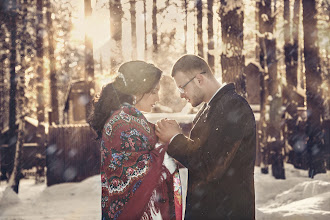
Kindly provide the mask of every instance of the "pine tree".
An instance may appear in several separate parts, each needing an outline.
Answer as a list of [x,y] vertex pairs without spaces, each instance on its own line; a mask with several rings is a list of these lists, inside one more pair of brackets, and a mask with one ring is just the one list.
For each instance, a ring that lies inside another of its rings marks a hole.
[[[86,118],[90,117],[89,116],[92,103],[92,96],[93,98],[95,92],[94,87],[95,87],[94,82],[94,67],[93,46],[93,42],[91,37],[86,33],[85,34],[85,76],[87,84],[86,91],[88,101],[86,104]],[[84,0],[85,12],[85,21],[86,21],[91,18],[92,13],[91,0]]]
[[130,0],[130,5],[131,23],[131,28],[132,46],[132,59],[135,60],[136,60],[137,56],[137,44],[136,27],[136,0]]
[[43,13],[44,1],[42,0],[38,0],[36,1],[37,9],[37,18],[36,23],[37,21],[36,32],[36,55],[38,60],[37,61],[37,87],[38,95],[37,102],[38,100],[37,111],[37,116],[39,123],[39,124],[44,122],[45,120],[44,108],[45,106],[44,89],[44,63],[43,59],[44,53],[44,32]]
[[4,51],[10,48],[6,40],[8,21],[8,2],[6,1],[0,1],[0,128],[2,131],[4,127],[7,123],[6,122],[8,119],[7,113],[6,111],[7,101],[5,81],[6,81],[6,66],[5,62],[8,58],[8,54]]
[[259,132],[259,142],[262,156],[261,165],[261,173],[268,173],[269,157],[269,153],[267,149],[267,136],[266,107],[268,104],[268,88],[266,84],[266,78],[268,77],[267,58],[266,56],[267,54],[266,46],[263,35],[265,34],[265,29],[266,23],[264,19],[266,12],[266,8],[262,1],[258,1],[256,4],[256,18],[258,26],[258,30],[260,34],[258,45],[259,51],[256,52],[259,54],[259,59],[260,65],[263,70],[260,76],[260,110],[259,129],[258,134]]
[[202,23],[203,17],[203,4],[202,0],[196,0],[196,4],[197,22],[197,42],[198,54],[200,57],[204,57],[204,52],[203,47],[204,49],[203,38],[203,27]]
[[146,0],[143,1],[143,5],[144,21],[144,60],[147,60],[148,58],[148,51],[147,36],[147,13],[146,4]]
[[[17,83],[16,79],[17,75],[16,76],[17,56],[17,0],[10,0],[9,18],[9,22],[10,42],[10,55],[9,59],[10,67],[9,66],[10,74],[10,81],[9,104],[9,130],[8,134],[9,146],[7,157],[10,162],[15,155],[15,149],[17,140],[16,131],[16,125],[17,113],[16,108],[17,102],[16,104]],[[12,173],[13,169],[13,163],[9,163],[8,169],[7,173]]]
[[[19,189],[19,184],[21,176],[21,157],[23,149],[24,141],[24,118],[26,113],[25,106],[25,70],[27,69],[26,54],[26,49],[27,30],[26,23],[28,10],[27,9],[28,5],[26,0],[25,0],[20,4],[13,2],[12,6],[16,5],[17,6],[15,11],[16,15],[16,45],[16,49],[15,54],[20,54],[16,59],[16,66],[20,67],[15,73],[17,79],[16,90],[16,94],[15,100],[17,107],[16,114],[18,125],[17,133],[15,130],[16,142],[14,146],[10,146],[14,152],[14,157],[9,157],[12,159],[13,169],[10,176],[8,186],[12,188],[17,194]],[[15,124],[15,128],[16,130],[16,122]]]
[[208,33],[208,45],[207,60],[209,65],[214,73],[214,45],[213,20],[213,0],[208,0],[207,3],[207,13],[208,29],[207,27]]
[[122,55],[122,45],[121,47],[122,39],[122,18],[123,14],[121,2],[120,0],[109,0],[110,18],[110,35],[112,40],[111,43],[111,53],[110,58],[111,70],[112,68],[111,73],[115,73],[114,72],[117,67],[122,61],[123,60]]
[[320,60],[319,55],[319,51],[317,43],[318,35],[316,15],[317,13],[315,0],[303,0],[303,18],[304,40],[305,71],[306,79],[307,110],[309,113],[307,119],[307,134],[309,138],[307,145],[309,156],[309,175],[312,179],[317,173],[325,173],[324,148],[324,142],[321,127],[321,118],[323,107],[323,100],[321,94],[321,89],[320,87],[322,82]]
[[23,150],[24,140],[24,131],[25,119],[24,121],[25,113],[24,107],[25,99],[25,78],[23,70],[20,74],[19,78],[17,98],[18,104],[18,108],[20,111],[18,115],[18,126],[17,139],[15,149],[15,154],[13,162],[13,170],[9,179],[8,186],[10,186],[17,194],[19,191],[19,186],[21,175],[22,177],[21,170],[22,163],[21,159]]
[[188,4],[187,0],[183,0],[183,8],[185,16],[184,31],[184,37],[185,35],[184,42],[184,52],[186,55],[187,51],[187,35],[188,19]]
[[158,39],[157,34],[158,36],[157,18],[157,0],[153,0],[152,11],[152,34],[153,48],[153,52],[156,53],[158,52]]
[[46,10],[47,8],[46,15],[47,20],[48,40],[48,50],[49,58],[50,78],[51,100],[51,105],[52,111],[50,123],[54,122],[55,124],[59,124],[59,111],[57,83],[56,61],[54,51],[54,31],[52,15],[52,7],[51,0],[47,0],[46,5]]
[[244,4],[240,1],[237,2],[241,3],[230,9],[228,9],[227,0],[221,0],[220,12],[221,24],[222,36],[223,52],[221,56],[222,76],[223,82],[234,82],[237,90],[241,95],[246,96],[245,76],[244,71],[244,65],[245,59],[242,52],[243,50],[243,28],[244,16],[242,8]]

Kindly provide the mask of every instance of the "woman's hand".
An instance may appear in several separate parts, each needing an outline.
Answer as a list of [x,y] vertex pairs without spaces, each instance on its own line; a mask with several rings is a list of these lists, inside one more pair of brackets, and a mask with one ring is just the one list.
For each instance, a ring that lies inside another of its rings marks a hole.
[[178,134],[182,134],[182,130],[179,125],[175,120],[170,120],[165,118],[157,122],[155,126],[156,130],[156,134],[159,138],[159,141],[164,143],[168,143],[171,139],[173,137]]

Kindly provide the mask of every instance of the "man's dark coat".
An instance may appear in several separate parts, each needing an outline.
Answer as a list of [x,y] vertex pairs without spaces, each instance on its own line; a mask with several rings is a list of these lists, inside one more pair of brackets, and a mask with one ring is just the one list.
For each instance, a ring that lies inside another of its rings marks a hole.
[[188,178],[188,191],[187,200],[186,219],[198,219],[202,220],[211,219],[255,219],[254,169],[256,145],[256,132],[254,115],[249,105],[246,100],[235,92],[235,88],[233,84],[228,84],[221,88],[208,105],[206,103],[196,116],[194,120],[194,126],[191,131],[189,139],[182,134],[176,136],[169,145],[168,154],[171,155],[187,167],[189,171]]

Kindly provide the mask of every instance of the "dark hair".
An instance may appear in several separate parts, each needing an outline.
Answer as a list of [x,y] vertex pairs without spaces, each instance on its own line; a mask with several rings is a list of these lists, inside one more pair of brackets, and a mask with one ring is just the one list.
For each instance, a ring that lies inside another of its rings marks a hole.
[[152,64],[149,64],[143,61],[131,61],[122,64],[118,70],[118,75],[114,82],[110,83],[103,87],[99,95],[95,96],[93,103],[93,108],[89,117],[88,122],[93,129],[97,132],[99,139],[101,136],[103,127],[107,119],[111,116],[114,111],[118,110],[123,103],[127,103],[132,105],[134,99],[133,95],[142,95],[151,91],[156,86],[159,81],[161,77],[162,71],[156,67]]
[[118,76],[114,82],[114,87],[119,91],[125,94],[136,95],[141,95],[150,92],[156,86],[159,81],[161,77],[162,71],[158,68],[151,64],[147,63],[143,61],[131,61],[123,64],[119,67],[118,72]]
[[212,76],[212,72],[209,66],[206,61],[202,58],[196,55],[195,55],[188,54],[184,55],[177,60],[172,69],[172,73],[171,76],[174,77],[177,73],[178,72],[182,72],[187,75],[189,75],[193,74],[193,71],[197,70],[202,72],[202,71],[206,72],[206,75],[211,74]]

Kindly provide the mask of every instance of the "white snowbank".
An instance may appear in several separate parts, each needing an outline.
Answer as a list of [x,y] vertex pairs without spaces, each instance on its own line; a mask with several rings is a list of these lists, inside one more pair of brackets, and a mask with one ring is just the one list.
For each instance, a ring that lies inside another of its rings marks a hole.
[[[65,219],[69,220],[88,220],[101,219],[100,184],[100,176],[98,175],[89,178],[79,183],[68,183],[60,184],[48,187],[44,184],[35,185],[33,180],[22,180],[20,185],[19,194],[20,202],[14,205],[0,206],[0,219],[12,220],[16,219],[23,220],[40,220],[44,219],[57,220]],[[5,185],[3,183],[0,187],[0,204],[9,202],[9,200],[3,198],[1,191],[5,190]]]
[[[100,176],[98,175],[89,178],[79,183],[68,183],[56,185],[47,188],[45,184],[34,184],[34,180],[28,179],[22,180],[20,186],[20,192],[18,196],[10,190],[5,190],[6,186],[5,182],[0,182],[0,220],[40,220],[46,219],[53,220],[78,220],[100,219],[101,215],[100,192],[101,192],[100,181]],[[256,167],[255,172],[256,206],[256,220],[283,219],[300,219],[304,220],[315,219],[330,219],[330,174],[317,174],[314,179],[308,178],[308,171],[294,169],[292,165],[285,164],[287,180],[275,180],[270,174],[266,175],[260,173],[260,168]]]
[[256,201],[256,219],[260,220],[279,219],[295,219],[299,220],[316,219],[330,219],[330,174],[317,174],[314,179],[308,178],[308,171],[294,169],[292,165],[288,164],[285,164],[286,176],[286,180],[276,180],[270,175],[261,174],[260,168],[255,168],[255,179]]

